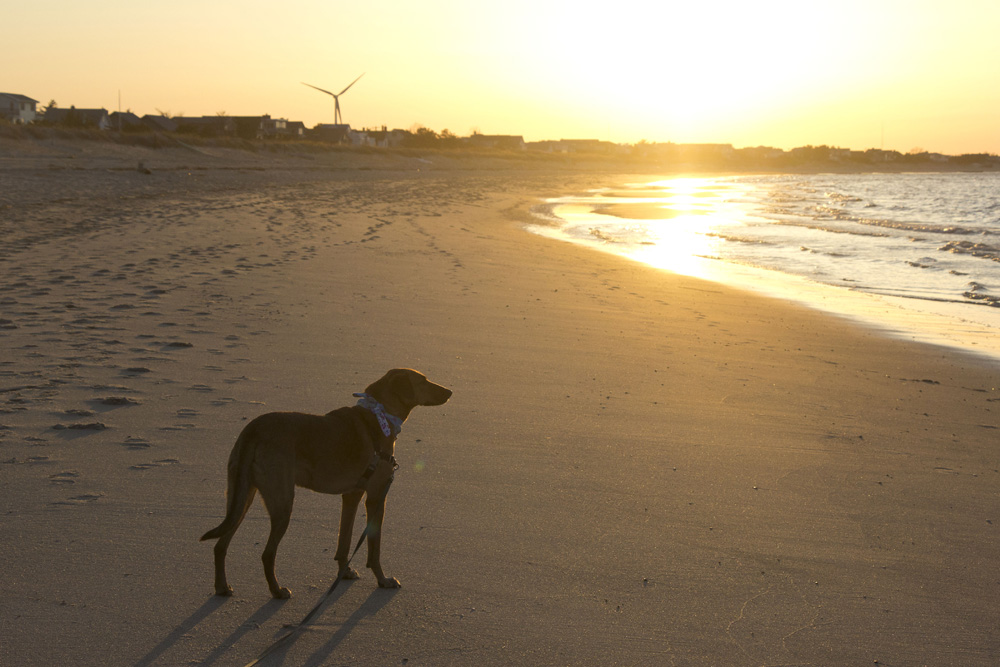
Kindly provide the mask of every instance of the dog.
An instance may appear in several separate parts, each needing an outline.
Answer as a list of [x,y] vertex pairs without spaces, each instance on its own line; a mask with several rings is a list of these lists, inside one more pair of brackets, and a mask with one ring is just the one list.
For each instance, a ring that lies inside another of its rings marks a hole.
[[228,460],[226,516],[220,525],[205,533],[200,540],[218,539],[214,548],[215,594],[230,597],[234,590],[226,583],[225,562],[228,546],[259,491],[270,518],[270,534],[262,555],[265,577],[272,596],[277,599],[289,599],[290,590],[279,585],[275,576],[276,550],[289,524],[296,486],[327,494],[340,494],[343,500],[337,552],[338,577],[355,580],[360,575],[348,565],[352,528],[359,504],[363,496],[369,528],[367,533],[368,563],[381,588],[399,588],[399,580],[385,576],[380,563],[380,541],[386,494],[396,466],[393,456],[395,440],[405,420],[416,406],[439,406],[448,401],[453,391],[428,380],[422,373],[409,369],[393,369],[365,389],[356,406],[340,408],[321,416],[295,412],[271,412],[253,419],[240,433]]

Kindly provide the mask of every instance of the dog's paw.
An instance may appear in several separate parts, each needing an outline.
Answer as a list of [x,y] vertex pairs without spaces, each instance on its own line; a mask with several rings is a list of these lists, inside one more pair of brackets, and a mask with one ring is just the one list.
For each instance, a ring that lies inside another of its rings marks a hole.
[[359,575],[358,571],[351,567],[347,567],[340,575],[340,578],[344,580],[354,580],[358,579],[360,575]]
[[279,587],[276,591],[272,591],[272,595],[274,599],[288,599],[291,597],[291,593],[289,589],[284,587]]
[[229,597],[233,596],[233,588],[227,584],[224,588],[217,587],[215,593],[218,596],[225,597]]
[[378,580],[378,585],[380,588],[393,589],[397,589],[401,587],[400,582],[396,578],[390,577],[386,577]]

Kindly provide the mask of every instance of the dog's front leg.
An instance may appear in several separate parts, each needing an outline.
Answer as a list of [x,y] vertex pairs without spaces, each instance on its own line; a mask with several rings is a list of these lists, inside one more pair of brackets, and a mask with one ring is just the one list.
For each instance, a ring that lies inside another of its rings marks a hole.
[[370,495],[366,497],[365,505],[368,524],[368,534],[367,538],[368,554],[367,567],[371,569],[378,581],[379,588],[398,588],[402,585],[397,579],[385,576],[380,564],[380,551],[381,531],[385,510],[385,493],[380,493],[374,498]]
[[364,492],[358,491],[342,495],[342,511],[338,542],[338,547],[335,558],[339,565],[338,574],[341,578],[350,580],[359,578],[359,573],[348,565],[350,554],[353,526],[358,508]]

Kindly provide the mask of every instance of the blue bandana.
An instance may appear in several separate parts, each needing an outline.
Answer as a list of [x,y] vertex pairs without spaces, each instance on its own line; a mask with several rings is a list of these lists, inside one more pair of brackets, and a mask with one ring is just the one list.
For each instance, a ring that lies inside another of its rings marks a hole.
[[386,411],[383,405],[366,393],[354,393],[353,396],[359,398],[357,405],[366,409],[373,413],[377,419],[382,432],[387,437],[393,437],[393,431],[397,434],[401,432],[403,421]]

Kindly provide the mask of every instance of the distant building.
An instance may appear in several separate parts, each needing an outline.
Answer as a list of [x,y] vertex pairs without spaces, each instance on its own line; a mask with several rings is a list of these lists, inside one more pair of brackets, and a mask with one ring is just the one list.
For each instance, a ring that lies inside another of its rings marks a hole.
[[521,135],[490,135],[474,134],[466,139],[469,145],[478,148],[510,150],[521,151],[526,150],[526,143]]
[[877,149],[867,149],[864,153],[865,158],[872,163],[893,162],[902,157],[902,154],[897,151]]
[[124,112],[112,112],[109,116],[109,124],[111,129],[121,131],[133,131],[141,129],[147,129],[141,118],[129,111]]
[[300,121],[287,121],[285,127],[284,135],[291,138],[300,139],[304,138],[306,135],[306,128],[304,123]]
[[366,128],[360,131],[355,131],[351,130],[349,133],[349,144],[356,146],[364,146],[384,148],[392,148],[401,146],[406,138],[410,136],[409,131],[398,129],[388,130],[386,126],[377,129]]
[[323,142],[339,144],[345,144],[350,143],[350,136],[351,129],[348,124],[317,124],[309,133],[309,137],[315,140]]
[[262,138],[272,138],[286,134],[288,119],[273,119],[268,115],[263,115],[261,121],[261,126]]
[[540,141],[528,142],[526,145],[527,150],[548,153],[565,153],[569,150],[560,141],[546,140],[544,141]]
[[36,109],[37,101],[24,95],[8,93],[0,93],[0,116],[11,122],[18,124],[33,123],[38,115]]
[[738,149],[737,153],[740,159],[759,162],[778,160],[785,157],[786,153],[783,149],[766,146],[759,146],[755,147],[749,147]]
[[232,136],[236,134],[236,125],[232,118],[221,116],[202,116],[200,117],[176,117],[172,119],[177,126],[177,132],[181,133],[194,134],[207,137]]
[[266,139],[285,135],[288,121],[284,119],[273,119],[267,114],[261,116],[235,116],[230,118],[234,124],[236,136],[246,139]]
[[561,139],[558,143],[565,149],[565,152],[574,153],[608,154],[616,151],[618,146],[611,142],[593,139]]
[[177,131],[178,127],[177,123],[165,116],[161,115],[150,115],[148,114],[143,116],[141,120],[144,125],[155,131],[169,132],[173,132]]
[[49,123],[73,127],[81,127],[105,130],[110,129],[110,122],[109,115],[106,109],[78,109],[72,106],[67,109],[49,107],[44,114],[44,120]]

